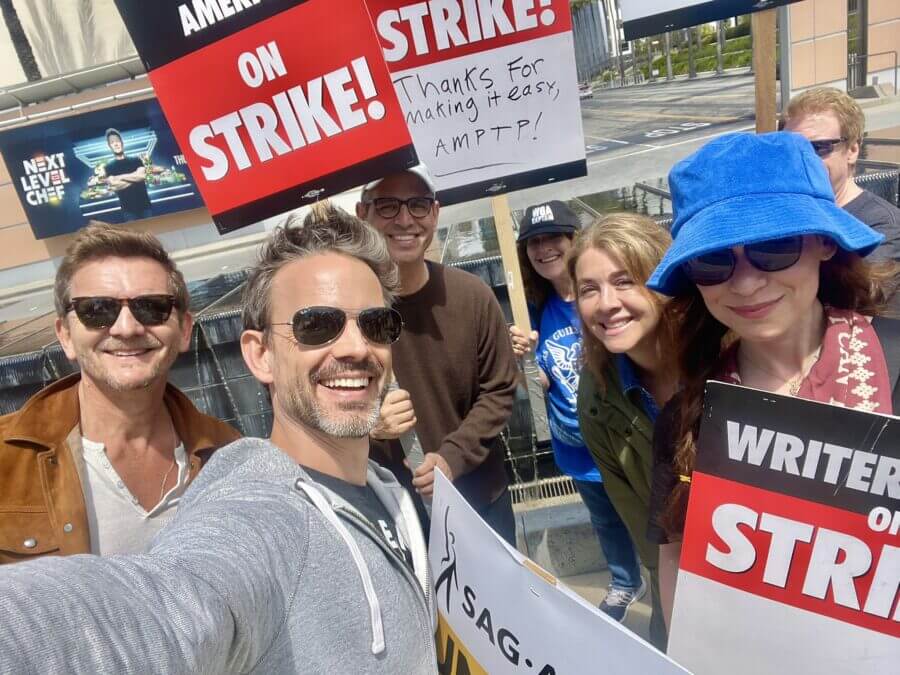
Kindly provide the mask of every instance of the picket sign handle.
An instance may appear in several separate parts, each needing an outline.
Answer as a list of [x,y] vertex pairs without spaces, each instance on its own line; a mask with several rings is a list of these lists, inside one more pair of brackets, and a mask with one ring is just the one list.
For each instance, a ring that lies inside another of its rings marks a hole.
[[[776,131],[776,25],[777,9],[769,9],[751,14],[752,50],[752,60],[755,83],[755,99],[756,133]],[[782,45],[782,49],[790,47],[786,45]]]
[[504,269],[509,297],[515,325],[521,330],[527,334],[531,332],[531,326],[516,246],[514,231],[514,226],[507,196],[505,194],[491,198],[491,205]]
[[559,582],[557,578],[549,572],[526,556],[522,561],[523,566],[552,586],[557,586]]
[[[515,325],[527,335],[532,331],[514,234],[514,226],[507,196],[500,195],[492,198],[491,204],[513,317]],[[538,367],[532,354],[527,354],[521,361],[521,368],[524,374],[532,416],[534,438],[539,442],[549,441],[550,435],[543,386],[540,380]]]

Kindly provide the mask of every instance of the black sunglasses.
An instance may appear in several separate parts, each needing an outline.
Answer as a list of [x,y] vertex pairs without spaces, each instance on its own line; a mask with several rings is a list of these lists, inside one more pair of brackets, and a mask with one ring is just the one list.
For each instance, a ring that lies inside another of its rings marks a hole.
[[111,327],[116,323],[122,308],[126,303],[134,318],[144,326],[157,326],[165,323],[169,318],[176,303],[175,296],[164,294],[139,295],[133,298],[121,298],[98,296],[72,298],[66,308],[66,312],[74,310],[82,324],[91,329],[99,329]]
[[403,323],[401,315],[396,310],[385,307],[377,307],[365,309],[358,312],[347,312],[340,308],[321,306],[315,306],[300,309],[295,313],[290,323],[275,323],[271,325],[290,325],[295,339],[299,344],[312,347],[323,346],[339,338],[345,328],[348,316],[356,319],[359,329],[366,340],[374,344],[388,345],[397,341],[401,334]]
[[828,157],[834,150],[836,145],[846,142],[848,139],[845,137],[841,137],[836,139],[825,139],[811,140],[810,142],[816,154],[821,158]]
[[[744,256],[753,267],[764,272],[775,272],[789,268],[799,260],[803,246],[803,237],[798,235],[790,237],[764,241],[744,246]],[[731,248],[714,251],[700,256],[682,264],[683,271],[691,282],[700,286],[710,286],[724,283],[732,277],[736,264],[736,256]]]
[[406,205],[410,215],[415,218],[423,218],[429,215],[435,202],[435,197],[418,196],[403,200],[392,197],[386,197],[376,198],[365,203],[373,205],[376,213],[383,218],[395,218],[399,213],[402,205]]

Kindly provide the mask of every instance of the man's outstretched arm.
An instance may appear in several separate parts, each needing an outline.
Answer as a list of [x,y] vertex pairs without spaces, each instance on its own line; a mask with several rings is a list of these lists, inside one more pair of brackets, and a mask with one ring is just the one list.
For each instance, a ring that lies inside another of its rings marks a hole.
[[272,495],[272,485],[243,487],[240,494],[193,504],[188,511],[179,512],[174,522],[162,532],[148,553],[106,557],[81,555],[3,566],[0,573],[0,672],[238,673],[250,670],[270,645],[287,612],[285,604],[297,582],[306,530],[306,513],[297,496],[283,493]]

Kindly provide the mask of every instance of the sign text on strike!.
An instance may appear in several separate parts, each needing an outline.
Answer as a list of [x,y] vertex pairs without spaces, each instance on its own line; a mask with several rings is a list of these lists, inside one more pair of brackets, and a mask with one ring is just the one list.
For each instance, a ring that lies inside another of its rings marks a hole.
[[415,54],[421,56],[430,53],[426,27],[429,25],[434,36],[436,49],[440,51],[504,35],[536,28],[540,25],[551,26],[557,17],[551,6],[553,0],[511,0],[512,16],[508,15],[503,0],[431,0],[381,12],[376,19],[376,27],[381,38],[390,45],[384,49],[384,57],[389,63],[403,60],[409,52],[409,40],[400,26],[406,23],[411,34]]
[[[342,67],[275,94],[270,101],[258,101],[194,127],[189,133],[189,142],[193,151],[209,163],[200,167],[207,181],[217,181],[226,176],[233,162],[240,172],[254,165],[239,130],[243,129],[250,141],[256,163],[263,163],[321,140],[323,136],[331,137],[374,120],[381,120],[387,114],[384,104],[376,98],[378,94],[366,58],[359,57]],[[244,83],[253,89],[288,74],[276,43],[272,41],[254,50],[242,53],[238,59],[237,66]],[[364,110],[359,107],[360,99],[353,84],[357,86],[366,104]],[[227,152],[212,141],[224,140]],[[326,101],[330,101],[334,115],[326,107]]]
[[[722,550],[713,543],[707,543],[705,560],[718,569],[735,574],[747,573],[757,562],[758,553],[751,539],[742,531],[740,526],[768,533],[771,538],[763,569],[763,582],[779,588],[785,588],[802,580],[800,591],[803,595],[825,601],[830,588],[832,600],[835,604],[882,618],[890,617],[900,583],[900,547],[884,545],[879,553],[877,567],[872,575],[873,552],[862,539],[842,532],[769,513],[760,513],[741,504],[726,503],[718,506],[712,514],[712,529],[725,545]],[[802,576],[793,572],[801,558],[794,553],[799,543],[812,544],[806,571]],[[870,574],[872,579],[863,603],[856,579]],[[900,603],[891,620],[900,622]]]

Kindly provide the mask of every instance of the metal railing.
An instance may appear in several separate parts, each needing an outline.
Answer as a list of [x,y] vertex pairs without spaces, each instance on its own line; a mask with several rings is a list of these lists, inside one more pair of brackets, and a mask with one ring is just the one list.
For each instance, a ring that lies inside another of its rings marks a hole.
[[893,85],[895,94],[900,93],[900,89],[898,89],[898,52],[895,50],[868,54],[848,54],[847,87],[848,91],[867,86],[869,66],[869,59],[873,57],[886,56],[891,55],[893,58],[893,64],[894,78]]

